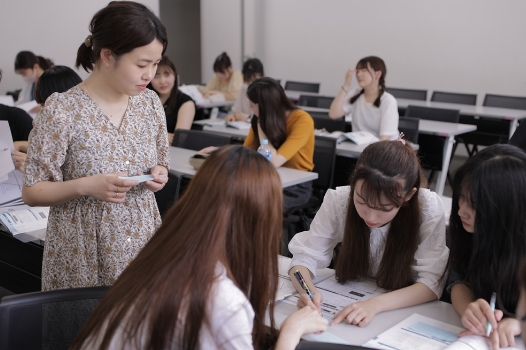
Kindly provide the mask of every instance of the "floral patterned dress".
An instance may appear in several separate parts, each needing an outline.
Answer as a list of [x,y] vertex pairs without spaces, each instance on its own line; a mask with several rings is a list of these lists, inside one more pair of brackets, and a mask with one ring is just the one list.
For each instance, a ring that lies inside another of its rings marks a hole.
[[[77,86],[64,93],[56,93],[49,97],[40,113],[34,120],[34,127],[30,135],[26,164],[25,185],[32,186],[41,181],[61,182],[99,174],[124,173],[135,176],[139,172],[148,173],[153,166],[160,165],[169,168],[169,148],[163,107],[156,93],[146,90],[137,96],[129,97],[128,106],[120,128],[116,128],[90,97]],[[48,290],[105,285],[112,285],[120,274],[145,245],[160,225],[161,221],[154,194],[141,183],[128,192],[124,203],[119,204],[104,202],[88,196],[83,196],[51,208],[46,236],[42,273],[42,290]]]

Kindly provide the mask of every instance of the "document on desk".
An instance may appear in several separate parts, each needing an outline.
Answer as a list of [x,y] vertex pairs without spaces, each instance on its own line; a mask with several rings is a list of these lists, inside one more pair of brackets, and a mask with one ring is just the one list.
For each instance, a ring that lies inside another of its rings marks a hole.
[[[487,337],[476,336],[467,336],[460,338],[457,335],[465,329],[417,314],[414,314],[393,327],[364,344],[365,347],[378,349],[397,350],[465,350],[491,350],[491,345]],[[505,349],[518,349],[509,347]]]
[[0,213],[0,222],[14,235],[25,233],[42,233],[46,231],[49,214],[49,207],[32,207],[15,210],[9,209]]
[[[314,283],[317,289],[323,296],[321,307],[323,314],[333,316],[338,312],[347,306],[356,302],[364,301],[387,292],[385,290],[377,286],[375,280],[353,281],[342,284],[337,281],[334,275],[318,283]],[[295,305],[297,304],[298,296],[294,295],[284,300],[284,302]]]
[[0,207],[11,206],[18,205],[23,203],[21,199],[21,193],[23,185],[23,180],[24,174],[17,170],[12,170],[14,171],[9,172],[7,181],[0,182]]

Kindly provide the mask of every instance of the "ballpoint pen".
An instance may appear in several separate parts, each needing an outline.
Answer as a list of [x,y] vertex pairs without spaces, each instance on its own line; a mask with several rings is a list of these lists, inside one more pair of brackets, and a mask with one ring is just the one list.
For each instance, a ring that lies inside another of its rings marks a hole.
[[[490,303],[490,307],[492,311],[492,313],[495,309],[496,297],[496,293],[494,292],[491,297]],[[488,319],[486,329],[486,335],[488,338],[490,334],[492,329],[492,325],[490,321]]]
[[[295,276],[297,280],[300,285],[304,290],[312,301],[313,301],[314,297],[308,286],[305,281],[300,271],[296,270],[296,272],[294,272],[294,276]],[[320,310],[320,316],[324,316],[323,315]]]

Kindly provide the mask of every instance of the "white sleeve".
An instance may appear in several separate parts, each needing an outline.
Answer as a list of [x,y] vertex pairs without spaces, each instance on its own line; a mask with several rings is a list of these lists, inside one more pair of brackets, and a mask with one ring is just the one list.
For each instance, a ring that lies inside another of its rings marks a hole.
[[416,275],[416,281],[427,285],[440,299],[446,279],[442,277],[446,267],[449,255],[449,250],[446,245],[445,232],[446,232],[444,211],[442,205],[441,199],[437,194],[426,189],[420,189],[420,202],[422,214],[422,223],[420,227],[419,238],[419,244],[415,253],[414,260],[412,267],[413,271]]
[[389,136],[392,140],[398,136],[398,127],[399,117],[397,103],[396,99],[391,95],[387,95],[380,104],[381,116],[379,134],[381,136]]
[[248,312],[249,305],[247,305],[228,315],[223,315],[220,317],[221,321],[221,326],[217,329],[216,336],[217,349],[232,350],[240,350],[253,349],[252,329],[253,321],[253,313]]
[[346,115],[348,115],[352,114],[353,110],[353,105],[351,105],[350,100],[353,97],[358,94],[361,90],[360,86],[355,88],[348,91],[345,97],[344,102],[342,107],[345,112]]
[[332,259],[335,246],[342,241],[346,219],[347,203],[350,192],[350,186],[345,187],[340,187],[335,190],[328,190],[325,196],[322,204],[310,226],[310,230],[299,233],[295,235],[289,244],[289,249],[293,256],[290,266],[300,265],[308,268],[315,278],[316,270],[328,267]]

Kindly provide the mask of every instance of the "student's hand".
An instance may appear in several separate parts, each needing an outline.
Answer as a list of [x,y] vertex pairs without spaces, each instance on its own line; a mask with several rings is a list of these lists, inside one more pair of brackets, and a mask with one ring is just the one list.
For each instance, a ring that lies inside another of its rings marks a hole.
[[361,327],[365,326],[370,323],[370,322],[378,312],[377,306],[375,302],[371,300],[361,302],[357,302],[347,306],[335,315],[331,323],[331,326],[335,325],[339,323],[344,320],[348,323],[351,324],[357,325]]
[[28,143],[28,141],[15,141],[14,143],[13,141],[14,149],[15,151],[19,151],[22,152],[27,153]]
[[288,316],[280,327],[279,339],[276,345],[276,349],[285,349],[287,348],[294,349],[299,342],[301,336],[305,334],[322,332],[326,330],[329,322],[319,314],[319,312],[308,307],[305,307]]
[[219,147],[214,146],[210,146],[208,147],[207,147],[198,151],[198,153],[205,154],[209,154],[217,150]]
[[346,90],[348,90],[352,82],[352,78],[356,71],[356,68],[350,68],[346,73],[345,77],[344,86]]
[[129,176],[125,173],[113,173],[111,174],[102,174],[86,177],[83,181],[84,185],[81,191],[83,194],[105,202],[116,203],[123,203],[126,197],[126,193],[133,187],[138,185],[140,183],[135,180],[126,180],[118,178],[118,176]]
[[[488,319],[491,323],[493,329],[497,329],[497,321],[502,318],[502,311],[498,310],[492,311],[490,305],[486,300],[482,299],[477,299],[477,300],[469,304],[461,317],[461,321],[465,328],[473,334],[485,336],[486,332],[486,326]],[[464,335],[463,332],[459,334]]]
[[298,300],[297,305],[298,309],[302,309],[306,306],[310,307],[312,309],[318,311],[316,312],[321,312],[321,302],[323,301],[323,297],[321,293],[316,290],[313,290],[312,293],[314,298],[311,300],[307,293],[302,292],[299,297]]
[[515,347],[515,336],[518,336],[521,332],[521,328],[520,321],[514,318],[506,318],[498,322],[498,329],[491,332],[490,338],[493,350],[498,350],[500,346],[501,348],[509,347]]
[[174,136],[174,133],[168,133],[168,139],[169,145],[172,145],[173,140]]
[[232,122],[236,121],[236,118],[234,114],[230,114],[225,117],[225,122]]
[[150,169],[150,173],[154,178],[154,180],[144,182],[144,186],[149,190],[153,192],[156,192],[162,189],[168,181],[168,171],[164,166],[156,165]]
[[20,152],[15,150],[13,154],[12,153],[12,158],[15,168],[23,173],[25,172],[25,167],[26,153]]
[[204,98],[207,98],[211,96],[222,92],[215,90],[210,90],[206,92],[203,95]]

